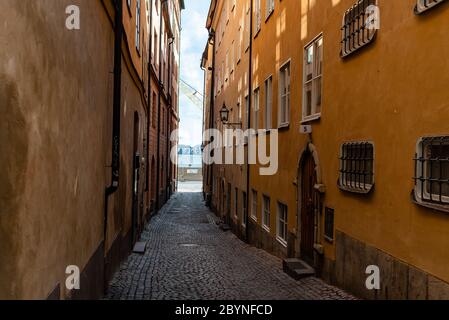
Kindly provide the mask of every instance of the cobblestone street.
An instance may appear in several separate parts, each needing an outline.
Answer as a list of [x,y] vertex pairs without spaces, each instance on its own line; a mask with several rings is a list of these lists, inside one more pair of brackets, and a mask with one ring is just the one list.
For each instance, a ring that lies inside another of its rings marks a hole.
[[145,255],[133,254],[123,263],[110,284],[106,299],[152,299],[156,300],[199,299],[213,300],[218,299],[252,299],[256,300],[263,299],[271,300],[282,299],[351,299],[352,297],[339,289],[329,286],[316,278],[308,278],[297,282],[283,273],[281,260],[263,251],[247,245],[229,232],[222,232],[214,222],[214,215],[205,207],[200,193],[177,193],[150,223],[142,236],[142,241],[148,241]]

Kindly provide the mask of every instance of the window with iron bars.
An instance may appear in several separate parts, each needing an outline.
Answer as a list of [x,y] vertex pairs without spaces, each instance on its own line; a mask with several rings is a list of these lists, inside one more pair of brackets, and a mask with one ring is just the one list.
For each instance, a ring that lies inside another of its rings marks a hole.
[[415,179],[415,201],[420,204],[427,205],[449,212],[449,136],[442,136],[438,137],[427,137],[419,139],[417,146],[417,151],[415,159],[415,168],[416,174]]
[[339,187],[343,190],[357,193],[366,194],[370,192],[374,186],[374,145],[369,142],[351,142],[349,143],[344,143],[341,148],[340,155],[340,164]]
[[345,12],[341,30],[342,35],[341,46],[341,57],[343,58],[348,56],[359,49],[372,42],[373,42],[377,33],[377,29],[374,26],[370,25],[376,21],[375,15],[378,14],[378,10],[369,10],[377,5],[377,0],[358,0],[352,7]]
[[415,14],[419,14],[423,13],[439,4],[440,4],[447,0],[417,0],[417,4],[415,7]]

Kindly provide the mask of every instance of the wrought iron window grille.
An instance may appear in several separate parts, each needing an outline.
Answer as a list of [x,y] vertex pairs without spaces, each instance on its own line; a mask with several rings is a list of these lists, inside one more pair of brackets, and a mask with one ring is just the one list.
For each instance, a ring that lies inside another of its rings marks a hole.
[[370,25],[374,21],[372,15],[379,12],[372,12],[368,9],[372,6],[377,6],[377,0],[358,0],[352,7],[345,12],[341,30],[342,35],[341,46],[341,57],[344,58],[365,46],[374,41],[377,34],[377,29]]
[[449,136],[440,136],[436,137],[427,137],[423,138],[418,142],[417,151],[414,161],[416,173],[414,179],[415,183],[414,198],[415,202],[438,209],[449,212]]
[[340,158],[340,165],[338,186],[342,190],[355,193],[366,194],[370,193],[374,186],[374,145],[370,142],[351,142],[349,143],[344,143],[341,148]]
[[417,5],[415,6],[414,13],[418,15],[423,13],[446,1],[447,0],[417,0]]

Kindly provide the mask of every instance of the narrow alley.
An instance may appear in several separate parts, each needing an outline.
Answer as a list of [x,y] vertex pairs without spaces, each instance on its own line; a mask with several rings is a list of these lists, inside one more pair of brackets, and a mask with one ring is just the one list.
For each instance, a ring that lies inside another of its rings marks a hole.
[[[144,255],[134,253],[123,263],[111,282],[106,298],[138,300],[144,299],[161,300],[192,300],[203,299],[208,300],[221,299],[240,300],[343,299],[352,299],[352,297],[339,289],[333,287],[314,277],[296,281],[283,273],[281,260],[263,251],[245,244],[230,232],[223,232],[215,223],[215,216],[203,204],[201,193],[190,192],[176,194],[167,204],[150,222],[142,235],[142,241],[147,241],[147,247]],[[192,185],[180,186],[180,190],[196,191]]]

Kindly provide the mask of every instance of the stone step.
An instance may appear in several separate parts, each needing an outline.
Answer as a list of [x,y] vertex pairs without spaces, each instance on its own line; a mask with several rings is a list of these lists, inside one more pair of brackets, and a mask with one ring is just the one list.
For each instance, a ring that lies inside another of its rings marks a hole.
[[226,224],[223,223],[219,225],[219,228],[224,231],[228,231],[231,230],[230,226]]
[[283,260],[283,271],[291,277],[296,280],[300,280],[308,277],[315,276],[315,271],[313,267],[312,267],[302,260],[294,258],[290,258],[292,259],[287,259]]

